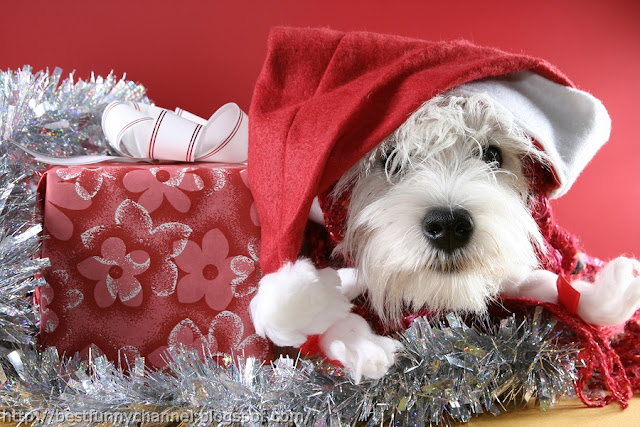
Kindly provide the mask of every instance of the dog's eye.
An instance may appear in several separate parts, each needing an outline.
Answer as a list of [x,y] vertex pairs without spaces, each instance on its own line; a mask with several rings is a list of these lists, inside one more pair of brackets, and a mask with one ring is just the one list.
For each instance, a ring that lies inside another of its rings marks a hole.
[[381,166],[389,176],[395,176],[401,172],[401,165],[397,161],[396,156],[396,152],[393,150],[389,150],[381,155],[380,160]]
[[502,157],[500,149],[494,145],[488,147],[483,151],[482,156],[482,160],[487,163],[498,168],[502,167]]

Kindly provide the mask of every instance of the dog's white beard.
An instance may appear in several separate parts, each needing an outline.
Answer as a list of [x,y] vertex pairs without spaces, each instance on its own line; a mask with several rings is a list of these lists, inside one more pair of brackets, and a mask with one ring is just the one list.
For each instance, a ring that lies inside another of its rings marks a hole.
[[[367,290],[371,305],[382,319],[394,323],[399,320],[404,308],[483,313],[489,301],[499,293],[501,282],[513,274],[521,274],[535,268],[538,263],[535,247],[542,248],[543,240],[521,194],[512,186],[487,171],[487,166],[476,160],[468,161],[460,160],[453,166],[437,162],[421,164],[392,186],[381,171],[374,171],[358,180],[354,187],[343,241],[338,249],[352,256],[358,273],[358,279]],[[474,225],[473,235],[466,246],[448,255],[432,246],[423,233],[423,219],[429,210],[437,207],[462,208],[470,212]]]

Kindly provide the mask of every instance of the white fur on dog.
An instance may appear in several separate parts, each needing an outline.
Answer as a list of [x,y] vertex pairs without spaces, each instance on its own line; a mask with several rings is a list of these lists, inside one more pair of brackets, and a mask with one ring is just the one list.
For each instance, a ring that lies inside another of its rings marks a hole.
[[320,338],[320,346],[328,358],[338,360],[348,368],[357,385],[363,377],[374,379],[381,378],[394,363],[394,353],[402,346],[399,342],[388,337],[376,335],[365,320],[356,314],[350,313],[348,316],[333,324]]
[[[484,313],[489,302],[499,294],[530,297],[557,304],[557,274],[538,269],[537,253],[544,254],[544,241],[530,213],[530,189],[523,168],[532,162],[549,163],[549,157],[535,148],[533,142],[516,123],[512,114],[485,95],[458,96],[450,93],[428,100],[403,125],[349,171],[336,185],[335,196],[351,190],[343,242],[336,249],[354,260],[355,268],[317,270],[308,260],[299,260],[263,277],[250,309],[257,333],[270,339],[277,345],[301,346],[309,335],[321,334],[319,345],[327,357],[341,361],[357,382],[363,377],[380,378],[393,363],[393,357],[400,344],[391,338],[376,336],[364,319],[350,312],[350,300],[366,293],[372,307],[382,319],[397,324],[404,309]],[[640,262],[619,257],[607,265],[593,283],[578,281],[572,284],[581,295],[577,313],[587,322],[603,325],[619,324],[627,320],[640,305]],[[433,245],[423,232],[424,217],[433,208],[464,209],[470,214],[474,227],[469,243],[450,253],[444,252]],[[482,155],[491,145],[500,150],[503,162],[500,166],[486,163]]]
[[330,268],[317,270],[310,261],[301,259],[293,263],[286,264],[278,272],[266,275],[261,279],[258,291],[250,304],[250,312],[257,334],[270,338],[276,345],[299,347],[305,342],[308,336],[323,333],[332,325],[349,314],[352,303],[339,291],[340,279],[336,271]]
[[[488,301],[499,293],[501,282],[510,275],[532,271],[538,264],[534,248],[543,249],[542,238],[527,206],[529,187],[522,170],[522,159],[530,155],[542,161],[540,152],[535,149],[532,142],[513,122],[513,117],[505,111],[493,108],[491,100],[482,94],[470,97],[442,96],[428,101],[374,151],[351,170],[337,185],[337,193],[353,185],[344,238],[338,249],[354,259],[359,279],[367,290],[372,306],[383,319],[397,321],[405,305],[417,310],[423,308],[481,313],[485,310]],[[473,219],[474,229],[469,245],[448,256],[430,244],[423,233],[422,225],[424,216],[433,208],[466,209]],[[500,169],[481,160],[482,152],[490,146],[498,147],[502,151],[503,163]]]

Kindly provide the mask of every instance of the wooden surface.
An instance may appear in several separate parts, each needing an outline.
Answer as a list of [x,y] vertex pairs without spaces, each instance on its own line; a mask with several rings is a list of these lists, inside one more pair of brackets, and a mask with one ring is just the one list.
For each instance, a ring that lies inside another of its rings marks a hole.
[[589,408],[585,406],[577,399],[561,401],[545,412],[539,410],[539,408],[531,407],[520,410],[514,410],[499,416],[483,415],[466,424],[456,424],[460,426],[478,427],[483,426],[509,426],[528,427],[559,426],[602,427],[613,426],[617,427],[640,426],[640,397],[634,397],[626,410],[622,410],[618,404],[612,404],[602,408]]
[[[512,410],[499,416],[485,415],[473,419],[468,423],[456,424],[452,427],[479,427],[483,426],[490,427],[512,426],[523,427],[553,427],[557,426],[568,427],[578,426],[583,427],[605,427],[612,426],[617,427],[640,426],[640,396],[633,398],[627,410],[622,410],[619,405],[614,404],[601,408],[589,408],[585,406],[577,399],[565,400],[560,402],[545,412],[533,406],[518,410]],[[17,425],[0,422],[0,427]],[[180,424],[170,424],[175,426]]]

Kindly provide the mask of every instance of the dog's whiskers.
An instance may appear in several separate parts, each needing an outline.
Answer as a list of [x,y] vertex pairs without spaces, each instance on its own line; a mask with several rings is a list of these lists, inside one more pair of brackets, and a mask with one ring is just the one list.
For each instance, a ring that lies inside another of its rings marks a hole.
[[436,252],[431,252],[431,256],[426,263],[424,269],[445,274],[451,274],[463,271],[476,270],[479,266],[477,260],[468,256],[467,254],[462,251],[457,251],[452,254],[447,254],[441,250]]

